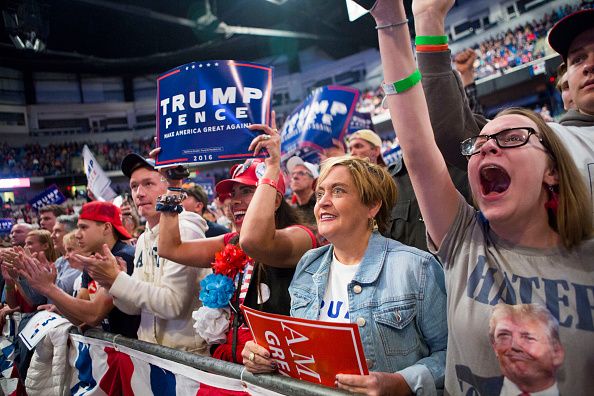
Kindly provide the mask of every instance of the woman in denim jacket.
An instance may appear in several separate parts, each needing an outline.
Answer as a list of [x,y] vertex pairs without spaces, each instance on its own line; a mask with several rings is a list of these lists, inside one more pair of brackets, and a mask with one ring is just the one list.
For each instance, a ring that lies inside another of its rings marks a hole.
[[[337,374],[337,386],[348,391],[369,394],[415,394],[432,395],[443,389],[447,335],[445,286],[442,268],[430,254],[381,236],[376,228],[386,228],[392,206],[396,199],[396,188],[390,175],[382,168],[363,159],[347,156],[328,159],[323,165],[316,191],[317,202],[314,210],[319,231],[332,244],[307,252],[301,259],[290,287],[291,316],[318,320],[356,323],[359,327],[370,375],[366,376]],[[256,373],[273,371],[274,363],[265,349],[250,341],[242,352],[246,369]]]

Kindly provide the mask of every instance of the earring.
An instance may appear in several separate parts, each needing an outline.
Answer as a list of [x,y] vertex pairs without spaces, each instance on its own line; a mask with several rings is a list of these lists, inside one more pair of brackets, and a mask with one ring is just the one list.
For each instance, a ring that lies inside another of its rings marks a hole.
[[549,194],[549,198],[548,200],[545,204],[545,208],[552,211],[552,213],[556,215],[558,209],[559,203],[559,195],[556,189],[558,189],[558,186],[550,185],[548,185]]
[[378,225],[376,219],[374,218],[369,218],[368,221],[368,226],[370,230],[374,231],[378,229]]

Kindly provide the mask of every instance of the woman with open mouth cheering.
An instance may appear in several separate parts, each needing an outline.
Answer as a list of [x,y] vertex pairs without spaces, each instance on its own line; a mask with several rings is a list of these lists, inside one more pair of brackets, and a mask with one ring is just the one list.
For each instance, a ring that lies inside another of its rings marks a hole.
[[[500,302],[511,304],[539,303],[547,307],[560,323],[560,334],[567,356],[559,380],[560,394],[583,394],[594,387],[594,378],[590,375],[594,353],[594,242],[592,238],[592,209],[586,189],[573,161],[559,139],[541,118],[526,109],[507,109],[486,125],[479,135],[462,142],[461,151],[468,159],[469,182],[478,210],[467,204],[455,188],[447,172],[446,164],[435,142],[419,75],[411,48],[407,23],[397,23],[406,19],[402,0],[379,0],[371,13],[376,20],[385,81],[386,100],[427,229],[429,246],[444,264],[448,297],[448,320],[449,336],[447,352],[445,392],[451,394],[499,394],[503,380],[497,359],[492,352],[488,332],[489,317],[493,306]],[[420,8],[429,12],[452,6],[454,0],[413,0],[413,10],[418,17]],[[527,375],[541,375],[543,370],[531,369],[543,363],[534,357],[524,363]],[[432,44],[442,36],[417,36],[417,44]],[[521,392],[535,393],[546,389],[521,389]]]

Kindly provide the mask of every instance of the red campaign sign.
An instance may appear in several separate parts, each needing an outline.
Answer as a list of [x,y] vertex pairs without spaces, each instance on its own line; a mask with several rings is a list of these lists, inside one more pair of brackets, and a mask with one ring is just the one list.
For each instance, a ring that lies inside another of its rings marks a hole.
[[338,373],[365,375],[369,373],[366,363],[359,331],[356,325],[351,323],[338,323],[310,320],[266,313],[243,306],[243,312],[253,336],[255,342],[269,350],[272,358],[277,362],[280,373],[287,376],[331,387],[335,387],[335,377]]

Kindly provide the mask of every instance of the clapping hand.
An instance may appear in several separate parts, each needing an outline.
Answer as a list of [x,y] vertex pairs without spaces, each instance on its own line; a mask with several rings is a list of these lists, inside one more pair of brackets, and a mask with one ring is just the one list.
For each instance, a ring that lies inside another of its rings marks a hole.
[[48,291],[55,283],[57,276],[57,271],[54,264],[47,260],[44,253],[41,252],[34,256],[32,255],[22,255],[21,265],[18,270],[19,275],[26,279],[30,286],[42,294],[46,295]]
[[126,264],[120,257],[120,261],[112,254],[109,248],[106,244],[103,243],[102,254],[96,253],[88,257],[83,256],[79,254],[75,255],[76,259],[81,261],[84,265],[86,270],[93,279],[102,286],[109,289],[121,271],[126,271]]

